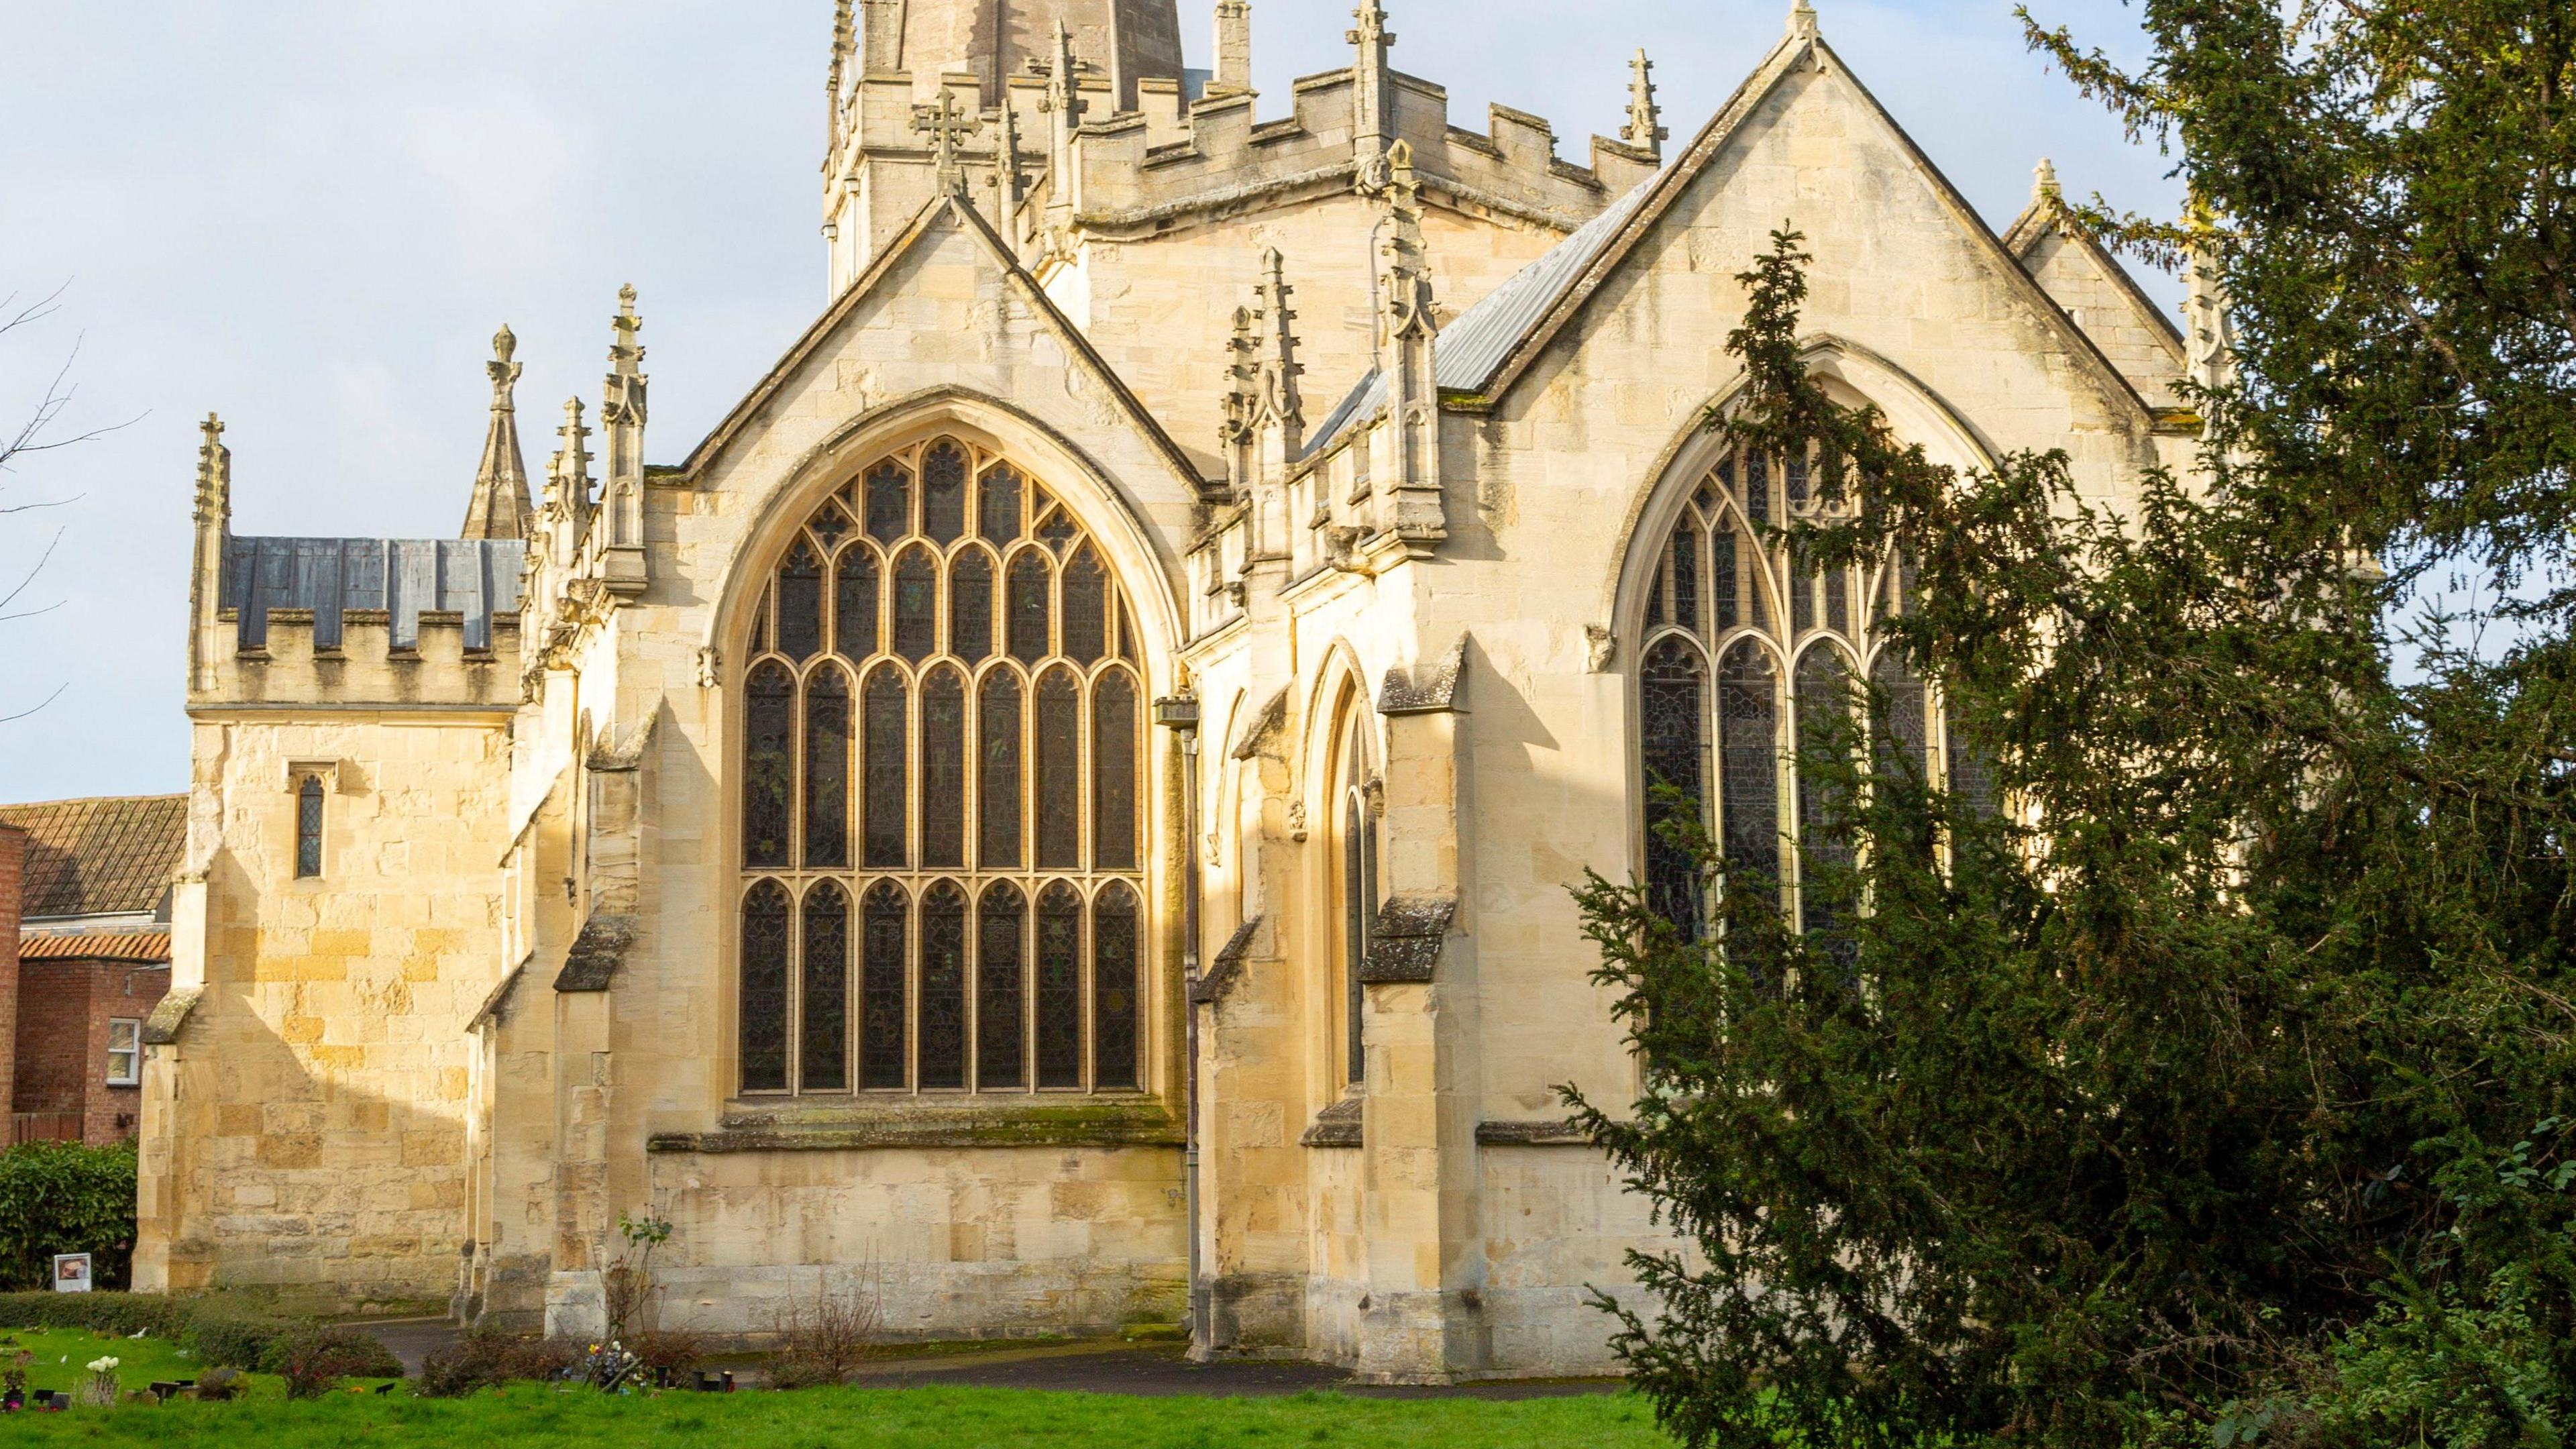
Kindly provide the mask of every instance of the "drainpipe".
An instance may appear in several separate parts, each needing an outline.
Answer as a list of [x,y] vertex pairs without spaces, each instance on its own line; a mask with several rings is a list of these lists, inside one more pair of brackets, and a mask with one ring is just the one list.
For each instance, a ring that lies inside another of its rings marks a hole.
[[1157,722],[1177,733],[1183,757],[1182,808],[1183,907],[1184,1033],[1185,1194],[1188,1241],[1188,1329],[1191,1358],[1203,1360],[1209,1351],[1209,1299],[1203,1265],[1200,1145],[1201,1084],[1199,1007],[1193,999],[1200,975],[1201,893],[1199,858],[1199,703],[1194,694],[1183,694],[1156,701]]

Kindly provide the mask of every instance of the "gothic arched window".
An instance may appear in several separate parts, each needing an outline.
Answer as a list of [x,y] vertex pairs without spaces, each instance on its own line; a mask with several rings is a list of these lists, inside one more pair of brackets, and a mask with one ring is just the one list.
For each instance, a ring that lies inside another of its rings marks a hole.
[[1339,738],[1334,800],[1328,803],[1334,814],[1339,851],[1336,893],[1341,922],[1340,983],[1340,1035],[1346,1084],[1356,1086],[1366,1079],[1363,1023],[1365,998],[1361,975],[1376,928],[1380,903],[1378,842],[1375,805],[1371,798],[1365,697],[1355,695]]
[[789,544],[748,626],[741,723],[740,1084],[745,1093],[1132,1091],[1144,1083],[1143,688],[1133,616],[1099,549],[1059,500],[1013,464],[954,439],[941,439],[881,461],[816,508]]
[[[1904,607],[1912,572],[1887,563],[1868,568],[1818,568],[1788,537],[1785,524],[1823,518],[1845,504],[1819,496],[1806,464],[1736,450],[1707,472],[1657,547],[1642,618],[1638,703],[1646,885],[1662,913],[1696,933],[1708,904],[1688,853],[1669,841],[1666,826],[1675,808],[1696,809],[1725,877],[1774,885],[1811,930],[1835,925],[1821,903],[1802,910],[1796,889],[1803,865],[1849,861],[1853,855],[1842,810],[1817,781],[1798,779],[1799,744],[1824,738],[1833,713],[1854,707],[1857,677],[1867,677],[1887,714],[1870,725],[1882,769],[1904,756],[1926,771],[1937,761],[1938,712],[1922,682],[1890,649],[1871,654],[1873,624]],[[1853,661],[1873,659],[1863,676]]]

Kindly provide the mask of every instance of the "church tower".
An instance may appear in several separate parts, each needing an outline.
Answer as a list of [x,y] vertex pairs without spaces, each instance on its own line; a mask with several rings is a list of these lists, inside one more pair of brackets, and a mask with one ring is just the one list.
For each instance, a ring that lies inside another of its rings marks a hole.
[[[1142,92],[1154,92],[1175,110],[1193,88],[1184,72],[1177,0],[837,0],[827,92],[830,121],[825,169],[824,230],[831,253],[831,291],[836,296],[931,195],[963,178],[970,201],[1006,232],[1028,176],[1045,165],[1049,88],[1065,87],[1075,103],[1068,116],[1094,124],[1137,112]],[[1064,54],[1071,56],[1070,78],[1056,77]]]
[[906,71],[921,89],[935,88],[939,75],[970,72],[977,77],[984,107],[999,106],[1008,81],[1048,62],[1059,24],[1071,32],[1077,54],[1114,88],[1118,111],[1134,110],[1139,79],[1182,79],[1183,62],[1177,0],[866,0],[868,71]]

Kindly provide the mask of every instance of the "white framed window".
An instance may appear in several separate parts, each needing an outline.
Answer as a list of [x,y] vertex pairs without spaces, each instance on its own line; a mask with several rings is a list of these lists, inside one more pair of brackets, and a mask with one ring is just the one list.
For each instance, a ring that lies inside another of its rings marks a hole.
[[141,1039],[142,1020],[117,1018],[109,1021],[106,1084],[112,1086],[140,1086]]

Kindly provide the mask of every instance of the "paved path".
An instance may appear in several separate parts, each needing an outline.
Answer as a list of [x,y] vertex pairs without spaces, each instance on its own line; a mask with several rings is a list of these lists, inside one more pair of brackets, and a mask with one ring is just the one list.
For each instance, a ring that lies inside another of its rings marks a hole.
[[872,1365],[857,1382],[865,1386],[906,1387],[956,1385],[1155,1396],[1265,1397],[1328,1390],[1369,1397],[1404,1398],[1461,1397],[1515,1399],[1616,1392],[1624,1385],[1607,1379],[1508,1381],[1445,1387],[1389,1387],[1352,1385],[1345,1369],[1299,1361],[1225,1360],[1205,1365],[1191,1364],[1179,1345],[1147,1347],[1077,1345],[1054,1349],[957,1356],[949,1359],[895,1360]]
[[[855,1382],[864,1387],[969,1386],[1152,1396],[1271,1397],[1325,1390],[1369,1397],[1519,1399],[1620,1391],[1622,1383],[1606,1379],[1506,1381],[1446,1387],[1354,1386],[1343,1369],[1301,1361],[1226,1360],[1206,1365],[1190,1364],[1181,1345],[1133,1345],[1106,1340],[982,1352],[881,1360],[866,1367]],[[460,1330],[444,1319],[380,1321],[362,1325],[387,1345],[415,1376],[427,1354],[456,1340]]]

